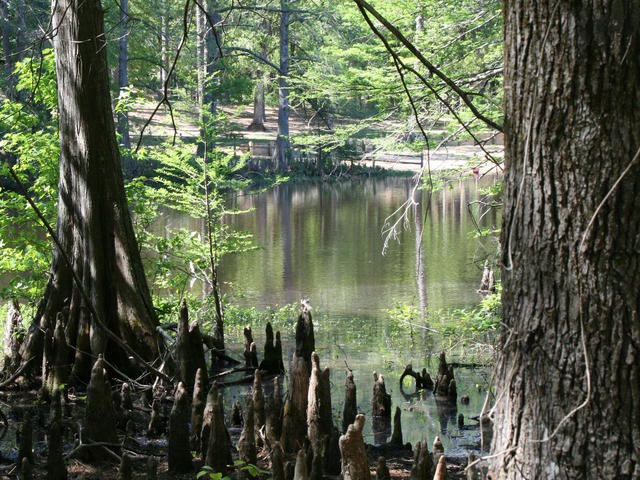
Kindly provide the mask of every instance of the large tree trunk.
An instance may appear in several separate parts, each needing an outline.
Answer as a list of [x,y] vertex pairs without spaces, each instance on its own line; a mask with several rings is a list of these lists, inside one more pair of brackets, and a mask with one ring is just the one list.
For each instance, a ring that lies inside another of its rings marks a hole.
[[[254,101],[253,118],[251,123],[246,129],[250,131],[266,131],[265,121],[266,123],[265,93],[266,80],[263,72],[259,68],[256,72],[256,83],[254,93]],[[260,37],[258,43],[262,57],[268,60],[269,54],[268,44],[264,37]]]
[[196,14],[196,58],[197,80],[197,90],[196,95],[198,104],[199,122],[202,122],[203,118],[202,113],[202,109],[204,101],[204,86],[206,71],[206,67],[203,69],[204,47],[204,22],[205,18],[199,6],[195,6]]
[[494,478],[640,479],[640,289],[640,265],[638,253],[640,234],[640,170],[637,164],[640,136],[640,4],[633,0],[593,2],[585,5],[578,2],[513,0],[504,2],[505,28],[505,203],[502,233],[504,329],[499,352],[492,467]]
[[161,5],[160,20],[161,24],[160,39],[161,61],[160,72],[160,90],[162,91],[167,80],[169,64],[168,63],[168,46],[169,38],[168,15],[169,15],[168,6],[165,0],[162,0]]
[[287,168],[290,144],[289,135],[289,108],[287,78],[289,71],[289,21],[290,13],[288,0],[280,0],[281,17],[280,20],[280,57],[279,90],[278,129],[275,149],[274,151],[275,169],[282,170]]
[[262,72],[258,70],[254,95],[254,100],[253,119],[251,123],[246,129],[250,131],[265,131],[266,112],[265,111],[265,87]]
[[[157,322],[139,254],[124,191],[110,98],[102,9],[100,0],[55,0],[53,11],[53,24],[58,26],[53,41],[56,58],[58,92],[60,147],[57,234],[62,247],[91,302],[102,321],[126,343],[147,360],[155,359],[160,348],[155,330]],[[62,311],[65,317],[67,343],[79,350],[75,353],[74,375],[87,380],[92,362],[89,356],[103,353],[110,363],[126,373],[138,372],[139,368],[129,356],[107,337],[106,333],[90,315],[63,255],[57,248],[54,252],[51,274],[45,293],[30,331],[24,360],[42,353],[42,331],[53,327],[57,313]]]
[[[210,113],[214,118],[217,111],[217,100],[216,95],[218,86],[220,82],[218,76],[214,76],[216,71],[221,68],[219,64],[220,50],[218,42],[222,42],[221,34],[221,30],[215,32],[211,25],[205,24],[205,35],[206,59],[205,72],[207,80],[205,80],[205,102],[209,105]],[[215,26],[221,21],[218,11],[216,0],[209,0],[207,5],[209,17]],[[216,40],[216,34],[217,33],[217,42]]]
[[[122,92],[128,85],[128,0],[120,0],[120,25],[119,58],[119,70],[118,74],[119,86],[119,92]],[[127,149],[131,148],[129,133],[128,118],[128,113],[118,113],[118,131],[121,136],[122,145]],[[129,162],[125,162],[125,172],[131,175],[133,169]]]

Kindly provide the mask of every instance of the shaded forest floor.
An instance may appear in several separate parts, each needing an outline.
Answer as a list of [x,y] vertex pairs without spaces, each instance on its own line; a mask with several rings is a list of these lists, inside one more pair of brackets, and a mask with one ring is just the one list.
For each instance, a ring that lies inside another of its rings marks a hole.
[[[8,426],[0,442],[0,479],[20,479],[20,470],[17,464],[21,439],[20,427],[28,411],[33,424],[34,479],[47,478],[46,468],[49,445],[50,406],[40,399],[36,389],[27,389],[25,384],[20,388],[9,388],[0,391],[0,404],[8,419]],[[194,455],[192,472],[181,474],[168,471],[167,450],[168,442],[167,437],[168,419],[173,401],[172,395],[163,392],[160,396],[162,433],[150,437],[147,433],[151,409],[143,396],[135,398],[132,409],[117,417],[119,440],[122,447],[118,454],[125,452],[132,458],[133,479],[153,478],[147,472],[147,459],[152,456],[157,463],[157,479],[193,479],[202,470],[203,460],[200,455]],[[81,389],[70,388],[63,407],[64,455],[69,479],[100,479],[104,480],[121,479],[118,475],[119,463],[115,455],[112,460],[91,464],[84,463],[76,455],[78,433],[83,421],[86,404],[86,392]],[[412,450],[386,447],[374,446],[367,444],[367,456],[372,478],[375,478],[375,466],[379,457],[384,455],[392,479],[411,479],[411,470],[414,463]],[[451,479],[465,479],[464,466],[459,458],[448,458],[448,472]],[[268,472],[271,468],[267,451],[259,448],[257,467]],[[285,457],[285,478],[290,479],[287,470],[292,474],[296,455],[290,455]],[[242,428],[238,427],[228,427],[233,445],[237,444]],[[271,475],[259,474],[256,478],[267,479]],[[234,461],[239,457],[234,447],[233,452]],[[119,390],[120,385],[115,385],[114,392]],[[338,478],[326,474],[325,478]]]

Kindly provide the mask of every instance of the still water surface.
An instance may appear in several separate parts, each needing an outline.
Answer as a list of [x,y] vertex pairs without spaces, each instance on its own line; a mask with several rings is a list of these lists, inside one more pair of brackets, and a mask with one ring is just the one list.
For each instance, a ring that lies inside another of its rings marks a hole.
[[[394,324],[386,311],[395,301],[433,310],[473,306],[479,302],[477,290],[485,252],[496,246],[483,244],[471,235],[476,227],[467,205],[480,197],[478,190],[496,179],[458,181],[434,194],[430,200],[429,213],[425,216],[429,200],[425,191],[414,195],[419,215],[413,210],[397,242],[392,240],[384,256],[382,230],[389,216],[403,205],[412,194],[411,178],[359,179],[346,183],[282,185],[263,193],[242,195],[231,200],[231,207],[250,212],[229,219],[235,229],[252,233],[257,250],[225,258],[219,268],[223,287],[238,304],[257,307],[297,303],[300,298],[309,298],[313,308],[317,350],[323,365],[332,369],[332,400],[336,424],[340,425],[346,364],[354,371],[359,409],[367,415],[366,441],[379,443],[381,439],[372,435],[370,418],[373,369],[383,374],[394,405],[403,408],[402,424],[405,441],[426,440],[430,446],[435,435],[440,435],[446,450],[461,452],[479,442],[479,430],[457,428],[457,415],[462,412],[467,419],[479,413],[485,398],[488,369],[457,369],[458,397],[469,394],[471,403],[447,409],[435,401],[431,393],[408,397],[399,390],[399,378],[407,362],[418,368],[426,367],[434,376],[442,343],[437,335],[424,331],[419,323],[413,327]],[[162,224],[202,231],[202,222],[169,214]],[[289,324],[281,326],[286,363],[293,353],[294,318]],[[264,325],[252,325],[261,358],[264,341]],[[246,393],[244,387],[226,390],[226,408],[230,409],[233,399]],[[482,226],[495,226],[498,220],[496,211],[483,217]],[[240,354],[241,338],[227,338],[227,345],[237,345],[236,354]],[[464,354],[457,350],[455,361],[465,362]],[[474,205],[473,210],[477,219],[479,213]]]

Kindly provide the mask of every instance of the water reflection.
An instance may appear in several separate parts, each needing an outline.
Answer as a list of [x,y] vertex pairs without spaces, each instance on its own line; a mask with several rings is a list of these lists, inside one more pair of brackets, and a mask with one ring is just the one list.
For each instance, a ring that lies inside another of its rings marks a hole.
[[[429,391],[406,396],[400,389],[399,379],[406,364],[435,373],[437,356],[443,346],[436,335],[413,335],[413,330],[391,322],[386,311],[396,301],[419,306],[422,323],[427,319],[426,311],[475,305],[478,301],[476,291],[480,278],[484,252],[476,239],[471,236],[475,226],[467,208],[467,203],[479,199],[476,181],[458,182],[437,192],[429,199],[424,191],[416,191],[409,231],[402,234],[399,243],[392,243],[385,257],[381,255],[383,240],[381,233],[385,219],[407,200],[412,191],[412,180],[407,178],[363,179],[339,184],[283,185],[264,193],[239,196],[231,200],[231,207],[251,212],[227,219],[235,229],[252,233],[259,249],[244,254],[225,257],[219,268],[224,291],[240,304],[258,307],[296,302],[303,297],[309,297],[314,308],[316,347],[323,365],[331,368],[333,410],[336,421],[340,419],[344,397],[343,384],[346,365],[354,371],[359,410],[367,415],[365,438],[368,443],[388,440],[389,428],[374,436],[371,420],[372,370],[384,373],[393,406],[401,406],[404,442],[431,441],[439,434],[448,453],[479,441],[479,430],[458,428],[456,419],[458,412],[469,418],[479,413],[485,398],[487,372],[481,369],[456,369],[458,396],[469,395],[471,403],[451,408],[438,403]],[[289,323],[277,326],[282,332],[285,363],[289,362],[294,350],[294,318]],[[199,231],[200,222],[169,214],[163,221]],[[230,409],[234,399],[247,393],[243,386],[225,390],[225,405]],[[264,325],[253,325],[256,345],[264,345]],[[486,227],[497,223],[497,211],[485,214],[482,224]],[[241,351],[241,338],[228,338],[229,345]],[[478,185],[484,186],[494,180],[484,178]]]
[[[250,213],[228,219],[234,228],[252,233],[260,250],[224,258],[221,265],[221,281],[232,284],[241,291],[236,300],[252,307],[296,302],[300,297],[309,297],[315,307],[330,315],[366,314],[381,318],[394,301],[419,304],[423,313],[428,301],[432,308],[456,307],[474,304],[477,300],[475,291],[481,270],[475,263],[479,243],[468,234],[475,228],[466,207],[468,199],[477,199],[478,193],[474,182],[459,182],[432,195],[427,223],[423,225],[423,215],[414,215],[410,225],[412,230],[401,235],[399,243],[392,244],[386,256],[381,255],[383,240],[381,233],[385,219],[406,201],[412,190],[412,180],[407,178],[359,180],[339,184],[283,185],[263,194],[240,196],[232,200],[232,206],[242,210],[251,209]],[[424,212],[428,206],[426,192],[417,190],[414,199],[417,205],[413,210]],[[495,214],[484,218],[485,223],[495,222]]]
[[[424,232],[423,211],[422,193],[414,189],[413,195],[414,207],[414,232],[416,256],[416,280],[421,320],[424,327],[427,327],[427,321],[426,316],[427,306],[426,279],[425,275],[423,237]],[[427,329],[423,327],[423,337],[426,337]]]

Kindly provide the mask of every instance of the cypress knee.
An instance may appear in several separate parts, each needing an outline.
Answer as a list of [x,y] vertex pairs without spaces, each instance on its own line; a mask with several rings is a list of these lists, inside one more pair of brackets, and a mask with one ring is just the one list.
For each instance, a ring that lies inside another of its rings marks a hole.
[[356,387],[352,371],[347,371],[345,386],[345,399],[343,409],[342,430],[345,434],[350,424],[354,422],[357,414],[356,391]]
[[247,398],[247,403],[245,411],[245,423],[237,446],[240,459],[248,464],[256,464],[257,458],[257,453],[255,441],[254,420],[254,412],[253,401],[251,397]]
[[254,414],[254,420],[255,440],[256,446],[262,446],[263,442],[260,432],[265,425],[265,401],[262,386],[261,374],[259,369],[256,369],[254,373],[254,379],[252,395]]
[[204,411],[206,402],[206,398],[207,392],[205,388],[205,383],[203,379],[207,372],[201,368],[199,368],[196,373],[193,394],[191,414],[191,448],[198,451],[200,447],[200,437],[202,429]]
[[276,442],[273,447],[270,455],[272,478],[274,480],[285,480],[284,463],[284,454],[278,442]]
[[177,473],[186,473],[192,471],[192,460],[189,441],[189,410],[187,393],[184,384],[180,381],[175,393],[173,406],[170,414],[169,421],[168,450],[168,461],[169,471]]
[[339,444],[342,462],[342,476],[344,480],[370,480],[370,474],[362,432],[364,427],[365,419],[364,415],[358,413],[354,423],[350,425],[346,433],[340,437]]
[[208,446],[205,459],[206,465],[212,467],[214,471],[227,474],[229,467],[233,463],[231,451],[232,447],[229,434],[227,430],[224,418],[224,404],[222,394],[218,394],[213,405],[213,414],[211,419],[211,423]]
[[[118,451],[118,436],[117,438],[115,413],[113,408],[110,384],[106,376],[102,355],[100,355],[92,369],[90,382],[87,388],[87,396],[82,437],[82,442],[89,444],[93,442],[105,442],[115,445],[110,449]],[[87,446],[82,449],[82,456],[87,460],[100,460],[108,458],[108,454],[103,448]]]

